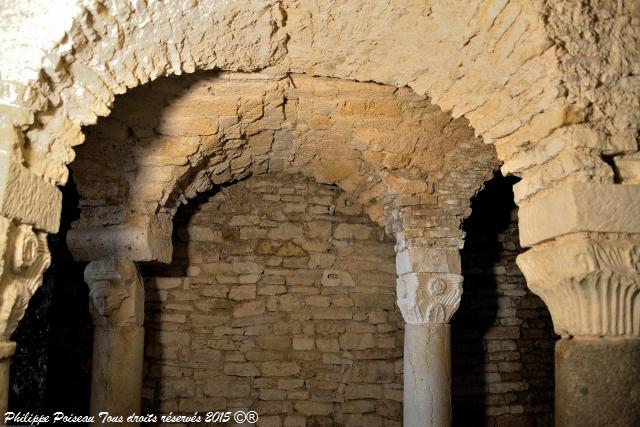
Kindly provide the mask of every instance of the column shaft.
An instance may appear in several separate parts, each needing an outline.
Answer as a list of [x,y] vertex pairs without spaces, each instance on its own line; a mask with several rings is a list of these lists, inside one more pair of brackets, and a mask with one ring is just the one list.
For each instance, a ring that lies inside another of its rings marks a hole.
[[556,378],[555,393],[555,423],[557,427],[608,426],[640,426],[640,339],[610,338],[577,338],[569,339],[563,338],[556,343],[555,358]]
[[126,326],[96,326],[94,330],[91,391],[90,410],[92,414],[97,414],[102,411],[106,411],[113,415],[121,415],[125,417],[135,413],[140,415],[144,341],[144,328],[136,325],[128,325]]
[[430,324],[405,324],[404,359],[404,427],[447,427],[451,425],[451,363],[450,328],[448,324],[438,323]]

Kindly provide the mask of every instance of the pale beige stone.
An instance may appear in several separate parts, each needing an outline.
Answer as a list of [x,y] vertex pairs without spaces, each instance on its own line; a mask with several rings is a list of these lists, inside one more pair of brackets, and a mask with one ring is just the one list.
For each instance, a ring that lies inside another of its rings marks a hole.
[[529,200],[520,203],[519,215],[520,245],[529,246],[556,237],[571,233],[593,231],[591,232],[636,233],[640,228],[640,186],[573,182],[564,184],[540,194]]
[[256,298],[256,285],[236,285],[230,287],[230,292],[229,290],[228,298],[235,301],[252,300]]
[[249,302],[237,305],[233,311],[233,317],[239,318],[243,317],[256,316],[265,312],[266,306],[265,301],[255,301],[253,302]]

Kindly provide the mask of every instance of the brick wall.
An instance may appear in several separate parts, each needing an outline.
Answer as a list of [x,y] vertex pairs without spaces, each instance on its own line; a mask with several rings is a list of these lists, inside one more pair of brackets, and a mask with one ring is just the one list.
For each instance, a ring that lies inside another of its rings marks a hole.
[[402,318],[395,304],[395,269],[393,241],[367,219],[360,205],[349,200],[336,187],[321,185],[296,175],[276,174],[249,178],[191,204],[192,210],[181,212],[176,222],[174,263],[168,268],[146,272],[157,276],[147,279],[147,340],[144,397],[148,410],[181,412],[250,408],[261,414],[262,425],[310,426],[331,425],[363,426],[400,425],[402,409]]
[[[250,178],[193,201],[179,213],[175,225],[175,255],[171,266],[147,269],[147,339],[144,399],[146,410],[184,412],[248,407],[261,413],[262,425],[291,426],[306,425],[401,426],[403,321],[395,303],[393,241],[336,187],[318,184],[299,175],[269,174]],[[452,320],[453,338],[454,425],[522,426],[551,425],[553,397],[553,336],[549,315],[543,303],[529,292],[514,260],[520,250],[510,181],[496,177],[476,199],[472,216],[465,224],[466,246],[462,253],[465,287],[461,308]]]

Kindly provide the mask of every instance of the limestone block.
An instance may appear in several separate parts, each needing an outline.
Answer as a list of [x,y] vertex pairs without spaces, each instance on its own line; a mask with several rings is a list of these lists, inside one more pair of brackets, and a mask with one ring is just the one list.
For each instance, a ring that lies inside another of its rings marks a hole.
[[393,194],[404,194],[408,193],[410,194],[430,192],[430,186],[426,181],[409,177],[405,173],[398,171],[383,170],[381,174],[382,179],[386,184],[389,192]]
[[349,273],[345,271],[333,270],[324,270],[321,282],[322,286],[329,287],[354,287],[355,283]]
[[266,337],[260,337],[256,338],[256,343],[259,348],[265,350],[278,350],[282,351],[291,348],[291,338],[287,336],[268,336]]
[[227,322],[230,318],[230,316],[222,314],[197,314],[193,313],[188,316],[193,325],[200,326],[218,326],[222,325]]
[[236,376],[251,376],[253,377],[260,376],[260,372],[254,363],[225,363],[224,367],[224,371],[225,375]]
[[237,285],[231,287],[228,296],[229,299],[236,301],[248,300],[252,300],[256,298],[256,285]]
[[204,385],[204,393],[206,396],[230,398],[244,398],[249,396],[251,392],[251,386],[249,381],[235,377],[227,376],[219,376],[207,380]]
[[172,255],[172,247],[171,234],[172,226],[171,219],[165,216],[161,216],[150,220],[146,225],[118,225],[95,229],[71,229],[67,234],[67,244],[76,261],[89,261],[102,258],[118,258],[136,261],[151,261],[170,262]]
[[371,228],[365,225],[355,224],[347,224],[343,223],[338,225],[334,231],[333,236],[337,239],[354,239],[358,240],[363,239],[368,239],[371,234]]
[[315,350],[315,341],[313,337],[301,336],[294,336],[293,339],[292,346],[293,350],[300,351]]
[[570,233],[585,232],[640,233],[640,185],[605,184],[580,182],[568,182],[537,195],[530,199],[520,203],[519,218],[520,241],[522,246],[528,247],[540,242]]
[[340,348],[344,350],[365,350],[370,348],[374,348],[376,344],[375,339],[373,334],[369,334],[345,333],[339,337]]
[[3,150],[0,154],[0,215],[13,219],[20,223],[30,224],[38,229],[52,233],[58,232],[62,202],[62,194],[55,186],[34,175],[26,168],[13,159],[7,151]]
[[350,384],[345,387],[345,397],[347,400],[362,399],[381,399],[383,396],[383,389],[381,385],[373,384]]
[[256,316],[265,312],[266,306],[265,301],[254,301],[237,305],[233,311],[233,317],[239,318],[242,317]]
[[320,221],[315,221],[313,222],[309,222],[305,224],[306,232],[306,236],[311,239],[320,239],[327,240],[331,234],[332,226],[330,222]]
[[178,235],[186,242],[222,242],[222,235],[221,230],[216,230],[209,227],[202,226],[198,225],[191,225],[187,227],[178,230]]
[[302,225],[294,223],[283,223],[285,224],[280,224],[277,228],[269,232],[269,238],[275,240],[291,240],[297,238],[303,237],[303,230]]
[[640,153],[634,153],[625,156],[615,157],[614,160],[618,174],[624,184],[640,184]]
[[402,275],[408,273],[426,273],[430,272],[439,273],[446,273],[461,274],[460,256],[457,249],[445,248],[420,248],[410,247],[396,253],[396,271],[397,275]]
[[344,413],[360,413],[375,412],[375,407],[374,402],[367,400],[355,400],[346,402],[340,406]]
[[159,399],[165,400],[177,397],[190,397],[195,395],[195,385],[193,379],[189,378],[167,378],[160,381],[159,394]]
[[281,361],[270,361],[261,363],[260,368],[262,375],[267,376],[287,376],[298,375],[300,372],[300,368],[298,364],[293,362]]
[[333,405],[329,403],[322,403],[310,401],[303,401],[295,404],[295,410],[307,416],[320,415],[329,415],[333,413]]
[[316,338],[316,345],[319,351],[328,352],[338,352],[340,349],[339,341],[335,338]]

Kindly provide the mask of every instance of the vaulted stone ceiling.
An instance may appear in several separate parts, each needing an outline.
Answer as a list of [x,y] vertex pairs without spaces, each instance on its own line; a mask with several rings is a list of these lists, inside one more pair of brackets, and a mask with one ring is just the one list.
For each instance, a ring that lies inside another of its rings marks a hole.
[[[403,230],[411,237],[450,239],[454,246],[461,246],[460,220],[468,213],[469,200],[498,165],[493,148],[475,137],[465,118],[455,119],[410,89],[378,84],[291,74],[277,76],[262,74],[210,73],[162,79],[134,90],[118,99],[110,116],[87,128],[87,143],[77,149],[78,155],[72,167],[82,200],[82,216],[73,228],[85,230],[81,239],[87,239],[86,231],[117,227],[142,228],[152,235],[155,229],[168,230],[177,206],[213,186],[238,180],[251,174],[274,172],[302,173],[323,183],[334,184],[351,193],[366,206],[369,217],[393,231]],[[410,210],[415,215],[442,216],[443,224],[427,224],[428,232],[405,214]],[[163,259],[170,255],[170,243],[156,255],[138,256]]]

